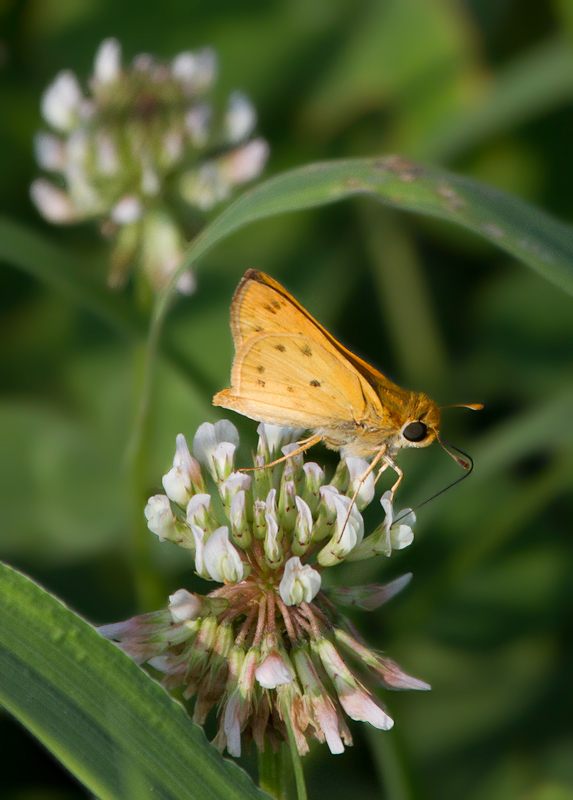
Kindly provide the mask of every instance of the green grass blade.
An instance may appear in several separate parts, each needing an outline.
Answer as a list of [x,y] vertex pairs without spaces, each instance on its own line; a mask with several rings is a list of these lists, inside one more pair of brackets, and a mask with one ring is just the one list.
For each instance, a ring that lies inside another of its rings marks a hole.
[[24,575],[4,565],[0,565],[0,703],[24,725],[91,791],[101,800],[184,800],[193,799],[260,800],[268,796],[258,790],[244,771],[222,757],[206,740],[202,729],[192,723],[182,706],[110,642],[103,640],[90,625]]
[[573,295],[573,229],[517,198],[468,178],[432,168],[425,168],[396,156],[378,158],[343,160],[317,163],[287,171],[260,184],[237,199],[193,241],[180,268],[158,298],[155,309],[155,324],[164,315],[179,275],[192,265],[196,266],[203,255],[226,237],[249,223],[274,215],[328,204],[356,195],[368,195],[396,208],[450,221],[474,232],[522,261],[564,290]]

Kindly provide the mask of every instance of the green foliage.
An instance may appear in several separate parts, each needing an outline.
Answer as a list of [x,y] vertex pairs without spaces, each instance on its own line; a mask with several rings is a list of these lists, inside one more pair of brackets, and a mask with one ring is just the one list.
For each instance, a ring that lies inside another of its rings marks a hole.
[[[444,411],[444,436],[472,454],[477,466],[469,480],[420,509],[418,539],[394,561],[341,566],[340,584],[384,580],[412,570],[413,582],[392,604],[357,624],[369,641],[394,656],[405,670],[433,684],[432,693],[390,695],[394,730],[365,734],[356,726],[354,748],[336,759],[318,746],[304,762],[311,797],[387,797],[391,800],[560,800],[573,796],[571,760],[571,488],[573,481],[571,231],[555,218],[571,220],[573,51],[571,3],[422,0],[319,0],[315,2],[155,4],[141,1],[136,10],[95,0],[87,4],[51,2],[8,4],[0,10],[8,32],[0,49],[1,300],[3,396],[0,400],[1,558],[20,567],[96,624],[161,607],[176,588],[203,589],[176,548],[158,547],[143,525],[142,508],[170,463],[176,433],[191,437],[200,421],[217,418],[210,396],[228,383],[232,351],[227,315],[232,292],[246,268],[255,266],[277,277],[342,341],[405,387],[426,391],[440,403],[483,401],[484,412]],[[146,49],[166,59],[183,49],[211,45],[219,51],[221,98],[237,87],[251,96],[260,113],[259,131],[272,144],[267,179],[210,221],[188,255],[198,269],[198,291],[190,298],[163,297],[155,324],[162,323],[135,461],[127,468],[123,457],[140,405],[147,321],[130,294],[112,295],[104,288],[108,248],[89,225],[56,230],[41,222],[27,201],[28,183],[37,173],[30,152],[41,92],[58,70],[70,67],[86,77],[98,42],[111,32],[121,40],[126,59]],[[121,694],[142,713],[136,686],[194,735],[179,706],[152,685],[148,678],[38,587],[19,576],[1,602],[12,610],[0,622],[6,634],[15,612],[22,626],[54,614],[78,633],[62,643],[103,648],[91,675],[103,675],[105,657],[118,664],[117,680],[134,680]],[[5,759],[2,793],[8,800],[86,797],[6,715],[0,720],[0,741]],[[420,503],[460,475],[438,447],[403,454],[402,505]],[[29,664],[36,674],[48,674],[49,632],[42,624],[33,635],[20,632],[16,656],[29,659],[45,640],[46,663]],[[40,735],[38,704],[27,710],[21,671],[5,706]],[[236,418],[246,455],[254,439],[255,424]],[[392,151],[422,165],[422,172],[383,161]],[[98,761],[73,765],[61,749],[58,754],[83,779]],[[318,209],[327,202],[362,194],[376,194],[383,204],[363,196]],[[366,527],[378,525],[380,514],[373,508]],[[329,454],[317,447],[313,458],[328,462]],[[133,766],[146,761],[124,749]],[[37,779],[19,765],[35,763]],[[201,754],[210,752],[201,736],[196,737]],[[244,779],[235,769],[220,774]]]
[[220,797],[243,800],[265,797],[236,765],[224,760],[207,742],[201,728],[191,722],[184,709],[115,646],[101,638],[93,628],[28,578],[5,566],[0,566],[0,588],[2,627],[0,633],[0,703],[25,725],[101,800],[140,798],[184,799],[192,786],[195,799]]

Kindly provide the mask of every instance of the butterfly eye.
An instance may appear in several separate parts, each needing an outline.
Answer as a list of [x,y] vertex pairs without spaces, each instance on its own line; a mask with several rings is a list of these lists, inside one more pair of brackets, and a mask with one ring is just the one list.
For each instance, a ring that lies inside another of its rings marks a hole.
[[418,421],[407,424],[402,432],[402,434],[406,440],[413,442],[421,442],[427,435],[427,427],[423,422]]

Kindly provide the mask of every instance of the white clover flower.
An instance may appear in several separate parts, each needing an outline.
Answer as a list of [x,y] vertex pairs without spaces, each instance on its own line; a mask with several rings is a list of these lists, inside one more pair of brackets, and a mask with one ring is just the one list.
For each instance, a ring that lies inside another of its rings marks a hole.
[[[385,585],[322,588],[322,571],[341,562],[386,555],[409,540],[415,516],[408,510],[395,517],[389,492],[381,497],[386,519],[366,538],[362,516],[352,497],[357,488],[360,505],[372,499],[370,481],[362,480],[368,465],[359,459],[342,461],[329,484],[318,464],[304,464],[303,454],[293,455],[300,432],[260,425],[255,473],[232,471],[239,438],[236,429],[228,421],[201,425],[195,436],[193,457],[182,434],[177,436],[173,468],[162,478],[167,495],[150,497],[145,512],[150,529],[160,537],[191,550],[197,575],[219,584],[204,597],[181,588],[171,595],[167,609],[99,629],[138,663],[148,663],[163,674],[162,683],[167,690],[180,689],[185,700],[195,696],[193,720],[202,725],[213,708],[220,719],[213,743],[233,756],[241,755],[244,736],[262,752],[270,742],[284,741],[289,724],[299,753],[308,753],[310,737],[327,744],[332,753],[341,753],[353,740],[345,718],[366,722],[383,731],[394,724],[365,681],[390,689],[429,690],[428,683],[406,674],[391,658],[367,646],[341,612],[342,607],[375,610],[409,582],[409,573]],[[264,465],[282,451],[289,459],[265,470]],[[212,493],[203,473],[209,472],[216,483]],[[140,68],[155,69],[151,61]]]
[[169,596],[169,609],[174,622],[181,622],[187,620],[194,620],[199,617],[204,605],[198,597],[184,589],[179,589],[174,594]]
[[44,132],[40,132],[34,135],[34,151],[36,160],[42,169],[51,172],[60,172],[65,168],[66,160],[66,151],[65,146],[61,139],[51,134]]
[[412,543],[414,536],[412,528],[417,518],[411,509],[404,509],[397,515],[396,522],[394,520],[394,515],[391,492],[385,492],[381,499],[381,503],[386,515],[384,522],[384,529],[385,535],[382,550],[386,556],[390,556],[393,549],[398,550],[402,549],[408,546]]
[[30,188],[31,198],[46,220],[59,224],[67,224],[77,221],[77,214],[73,204],[68,194],[62,189],[45,179],[41,178],[33,181]]
[[149,499],[144,511],[148,524],[148,528],[159,537],[160,541],[170,540],[176,537],[176,530],[175,526],[176,520],[175,516],[172,512],[168,497],[164,495],[155,495]]
[[364,459],[347,456],[345,460],[349,475],[349,494],[352,498],[358,489],[356,501],[359,510],[369,505],[374,496],[375,490],[375,478],[373,469],[364,479],[370,465]]
[[225,583],[237,583],[242,580],[244,572],[244,565],[239,553],[229,539],[229,532],[227,527],[222,526],[212,534],[205,545],[203,555],[205,567],[213,580]]
[[115,205],[111,212],[111,219],[115,222],[122,225],[134,223],[143,215],[143,205],[137,196],[133,195],[126,195]]
[[260,175],[264,168],[269,157],[270,149],[266,140],[259,138],[251,141],[245,145],[219,158],[220,170],[219,182],[221,183],[216,195],[222,199],[226,199],[224,185],[228,185],[230,193],[230,187],[241,185],[254,179]]
[[120,78],[122,70],[122,54],[121,45],[117,39],[113,38],[109,38],[102,41],[96,53],[94,61],[94,70],[92,80],[95,84],[100,85],[112,83],[116,81]]
[[279,586],[280,595],[284,603],[288,606],[299,605],[303,602],[310,603],[320,589],[321,583],[321,575],[309,565],[303,566],[299,557],[292,557],[286,562],[283,577]]
[[[140,269],[153,292],[163,288],[182,264],[187,248],[185,221],[188,215],[179,208],[186,203],[204,212],[230,198],[235,188],[260,176],[268,157],[268,144],[261,138],[251,139],[257,114],[249,99],[241,92],[231,92],[225,111],[213,109],[212,88],[217,76],[217,56],[211,48],[180,53],[169,63],[159,61],[147,52],[134,57],[131,65],[123,66],[121,43],[113,37],[102,40],[95,57],[85,96],[76,75],[70,70],[62,70],[42,94],[41,115],[52,131],[37,134],[34,147],[39,167],[59,177],[55,183],[35,182],[31,188],[31,198],[44,218],[55,224],[67,224],[98,219],[103,235],[113,240],[108,284],[115,289],[125,285],[129,270]],[[195,277],[189,269],[175,282],[178,293],[189,294],[195,290]]]
[[[228,443],[234,445],[235,449],[239,444],[239,437],[238,432],[234,425],[226,420],[221,420],[214,424],[208,423],[203,423],[198,429],[195,435],[193,443],[193,452],[195,457],[200,464],[208,469],[215,480],[217,472],[215,461],[215,454],[220,443]],[[223,451],[221,454],[224,459],[227,456],[229,451]]]
[[227,110],[224,122],[226,135],[230,142],[237,143],[248,137],[254,130],[257,120],[256,110],[248,97],[241,92],[235,91],[230,96]]
[[83,97],[79,83],[75,74],[70,70],[60,71],[51,85],[47,88],[42,97],[41,104],[41,113],[45,120],[58,131],[69,132],[77,121]]

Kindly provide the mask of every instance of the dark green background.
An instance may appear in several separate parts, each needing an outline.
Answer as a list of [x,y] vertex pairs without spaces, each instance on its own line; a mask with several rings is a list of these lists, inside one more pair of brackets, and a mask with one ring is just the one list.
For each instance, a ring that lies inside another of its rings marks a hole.
[[[411,570],[415,579],[388,607],[356,619],[369,640],[434,687],[430,694],[385,694],[396,728],[386,735],[354,724],[355,747],[335,758],[318,746],[305,761],[311,797],[452,800],[562,800],[573,797],[572,667],[573,299],[472,235],[435,221],[402,215],[363,199],[256,223],[217,248],[204,261],[196,296],[180,301],[167,319],[170,332],[217,389],[227,385],[232,352],[227,306],[243,270],[254,266],[276,276],[341,340],[407,388],[424,390],[440,403],[483,401],[484,412],[446,411],[443,434],[476,458],[473,477],[420,510],[415,543],[391,559],[336,570],[341,583],[389,579]],[[318,159],[396,153],[463,172],[524,197],[567,221],[573,219],[573,3],[568,0],[317,0],[172,2],[89,0],[0,2],[0,211],[74,255],[85,274],[104,284],[108,251],[91,224],[58,230],[41,221],[28,199],[28,184],[38,173],[32,158],[32,134],[40,127],[39,96],[58,70],[72,67],[84,82],[101,38],[118,36],[127,59],[145,50],[167,59],[184,49],[213,45],[222,63],[216,92],[221,102],[235,87],[246,91],[259,110],[259,131],[272,145],[267,175]],[[149,553],[134,548],[147,494],[158,491],[179,431],[191,438],[200,421],[217,419],[209,397],[184,374],[159,362],[149,434],[136,476],[121,467],[135,408],[141,347],[121,338],[101,320],[7,262],[0,270],[0,521],[0,557],[33,576],[93,622],[108,622],[160,606],[176,588],[199,586],[185,554],[148,536]],[[8,800],[61,800],[88,796],[7,716],[0,718],[0,795]],[[397,505],[420,502],[458,476],[453,462],[436,446],[400,458],[406,474]],[[243,436],[245,460],[254,439],[255,424],[235,419]],[[366,518],[370,529],[382,517],[378,506]],[[153,563],[153,577],[141,572],[146,557]],[[330,458],[318,447],[314,459]]]

